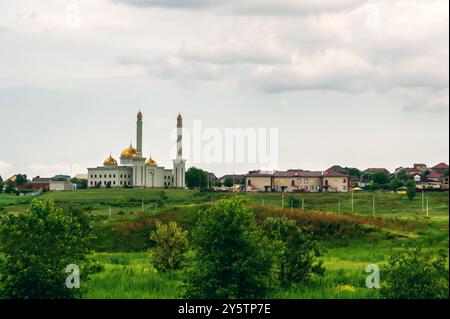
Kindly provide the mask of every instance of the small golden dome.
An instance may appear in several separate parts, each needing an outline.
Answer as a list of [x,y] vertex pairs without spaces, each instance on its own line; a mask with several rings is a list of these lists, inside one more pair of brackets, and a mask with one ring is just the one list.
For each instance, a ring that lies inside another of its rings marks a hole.
[[105,165],[103,166],[116,166],[118,165],[117,161],[113,158],[112,157],[110,153],[110,156],[105,160],[103,164]]
[[150,157],[150,158],[146,160],[145,164],[148,165],[157,165],[157,162],[155,161]]
[[140,120],[142,120],[143,116],[141,111],[139,111],[137,115],[137,119]]
[[182,121],[182,117],[180,113],[177,117],[177,121]]
[[131,144],[130,145],[130,146],[124,150],[123,151],[121,154],[121,158],[133,158],[137,156],[137,150],[133,148]]

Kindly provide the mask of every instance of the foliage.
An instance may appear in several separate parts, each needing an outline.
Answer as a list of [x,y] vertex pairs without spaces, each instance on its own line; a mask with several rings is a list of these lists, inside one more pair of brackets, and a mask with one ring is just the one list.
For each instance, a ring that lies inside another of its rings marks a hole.
[[[91,227],[87,218],[78,210],[72,211],[69,215],[54,207],[53,202],[33,200],[26,212],[18,215],[9,214],[1,220],[0,229],[0,253],[4,255],[0,263],[0,297],[4,298],[25,299],[67,299],[81,297],[87,290],[87,285],[90,274],[96,271],[96,265],[88,258],[90,253],[89,245],[92,240]],[[80,270],[80,289],[66,289],[66,279],[69,274],[65,272],[67,265],[76,264]]]
[[25,185],[28,181],[27,179],[27,175],[25,174],[17,174],[16,177],[15,184],[20,187]]
[[395,191],[399,188],[403,186],[403,183],[397,178],[395,178],[391,180],[390,184],[390,188],[394,191]]
[[3,191],[4,185],[4,182],[2,176],[0,176],[0,195]]
[[381,185],[380,184],[376,182],[372,182],[371,186],[370,184],[370,189],[373,191],[380,189]]
[[386,184],[389,182],[389,178],[390,178],[388,173],[384,172],[377,172],[373,174],[372,175],[372,181],[381,185]]
[[401,181],[404,182],[408,181],[410,178],[410,177],[407,171],[405,170],[407,169],[402,169],[398,171],[396,175],[396,178]]
[[449,298],[449,274],[447,261],[447,257],[445,251],[441,250],[436,256],[431,253],[424,253],[420,245],[410,249],[405,249],[399,253],[396,253],[390,257],[385,271],[381,273],[382,279],[382,283],[381,296],[389,299],[426,299]]
[[416,186],[414,181],[410,181],[406,183],[407,191],[407,195],[409,200],[413,200],[416,195]]
[[318,259],[322,254],[319,248],[318,242],[314,239],[311,231],[304,227],[301,228],[297,227],[294,220],[283,217],[274,218],[269,216],[264,226],[264,230],[270,241],[276,242],[280,250],[279,255],[280,282],[283,288],[289,287],[293,284],[305,281],[316,275],[322,276],[325,270],[322,265],[322,262]]
[[223,185],[226,187],[233,187],[234,183],[233,178],[229,177],[227,177],[224,181]]
[[189,188],[196,188],[203,189],[207,187],[208,183],[208,177],[207,172],[201,169],[194,167],[192,167],[187,170],[185,175],[186,181],[186,186]]
[[156,201],[157,206],[160,208],[164,207],[169,199],[165,191],[161,191],[159,194],[159,198]]
[[158,271],[163,272],[180,268],[184,259],[184,255],[188,248],[187,231],[185,231],[177,225],[177,223],[172,221],[167,224],[163,224],[159,222],[156,223],[156,229],[150,236],[151,240],[155,242],[155,247],[151,251],[155,266]]
[[346,167],[346,169],[348,172],[350,176],[354,176],[360,178],[362,176],[362,172],[359,169],[350,167]]
[[300,208],[301,206],[301,202],[299,198],[295,197],[293,197],[293,196],[289,198],[289,203],[290,207],[295,208]]
[[8,180],[5,185],[4,192],[8,194],[10,194],[14,192],[15,190],[15,183],[13,181],[9,180]]
[[200,212],[197,225],[192,234],[192,241],[194,252],[190,267],[186,268],[186,280],[184,284],[186,298],[264,298],[270,296],[278,287],[278,274],[277,263],[278,245],[271,243],[264,235],[262,231],[256,224],[253,212],[240,197],[227,200],[220,200],[208,209]]

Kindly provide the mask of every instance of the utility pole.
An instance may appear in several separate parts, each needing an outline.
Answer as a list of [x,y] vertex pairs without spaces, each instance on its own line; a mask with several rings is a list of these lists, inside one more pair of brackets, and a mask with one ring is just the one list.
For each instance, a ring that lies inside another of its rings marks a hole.
[[141,212],[144,213],[144,201],[142,197],[141,202]]
[[354,193],[352,190],[351,197],[351,205],[352,213],[354,213]]
[[109,216],[110,222],[112,219],[112,210],[110,205],[109,207]]
[[425,208],[424,197],[424,186],[422,183],[422,212],[423,212]]
[[340,198],[338,200],[338,211],[340,214],[341,211]]
[[426,197],[426,216],[429,217],[429,204],[428,197]]
[[282,189],[281,193],[282,191],[282,203],[281,207],[284,208],[284,193]]
[[303,197],[302,202],[302,210],[304,211],[305,204],[305,200]]
[[293,200],[291,200],[291,212],[293,209]]

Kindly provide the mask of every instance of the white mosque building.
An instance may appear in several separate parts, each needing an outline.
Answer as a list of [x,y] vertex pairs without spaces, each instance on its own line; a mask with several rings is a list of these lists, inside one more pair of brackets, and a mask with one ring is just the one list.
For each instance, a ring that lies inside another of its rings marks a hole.
[[103,166],[92,168],[88,168],[88,188],[105,188],[109,187],[114,188],[122,188],[126,187],[141,188],[185,188],[185,161],[182,156],[182,131],[183,125],[180,113],[177,118],[177,157],[173,161],[173,169],[168,169],[158,166],[155,160],[150,157],[148,159],[142,156],[142,146],[143,140],[142,136],[143,122],[143,116],[140,110],[137,116],[137,128],[136,149],[131,145],[122,152],[120,158],[120,165],[111,155],[104,161]]

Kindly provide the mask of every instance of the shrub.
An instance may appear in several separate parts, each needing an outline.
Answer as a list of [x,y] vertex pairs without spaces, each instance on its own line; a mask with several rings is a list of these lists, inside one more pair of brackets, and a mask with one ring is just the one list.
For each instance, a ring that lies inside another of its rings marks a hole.
[[322,255],[318,244],[314,239],[311,231],[304,227],[301,228],[297,227],[294,220],[283,217],[269,217],[264,226],[265,232],[270,240],[276,242],[279,246],[280,252],[279,256],[280,282],[283,287],[288,287],[295,283],[299,283],[307,280],[316,275],[324,275],[323,263],[317,259]]
[[156,245],[151,251],[155,266],[158,271],[164,272],[166,271],[180,268],[184,258],[184,254],[186,253],[188,247],[187,232],[182,230],[175,222],[169,222],[169,224],[163,224],[160,222],[156,222],[156,230],[151,234],[150,238],[154,241]]
[[421,247],[415,247],[412,249],[406,249],[390,257],[387,268],[382,274],[382,288],[380,292],[382,297],[390,299],[425,299],[448,298],[449,294],[448,286],[449,284],[449,272],[446,266],[446,255],[444,251],[440,251],[436,256],[429,253],[423,253]]
[[278,288],[277,247],[267,239],[255,221],[253,211],[239,198],[218,201],[207,210],[200,211],[197,225],[192,232],[192,241],[194,253],[191,264],[186,270],[186,280],[184,284],[184,298],[223,298],[227,299],[238,298],[265,298]]
[[[71,214],[64,213],[60,210],[55,208],[53,202],[33,200],[26,212],[16,216],[9,214],[1,220],[0,229],[0,253],[3,257],[0,263],[0,298],[27,299],[67,299],[81,297],[87,290],[87,283],[90,275],[97,270],[97,266],[88,258],[90,254],[89,246],[92,239],[91,226],[88,219],[78,210],[71,211]],[[78,266],[80,270],[80,277],[81,289],[68,289],[65,284],[68,274],[65,270],[70,263]]]
[[416,186],[414,181],[410,181],[406,183],[407,191],[407,195],[409,200],[413,200],[416,194]]

